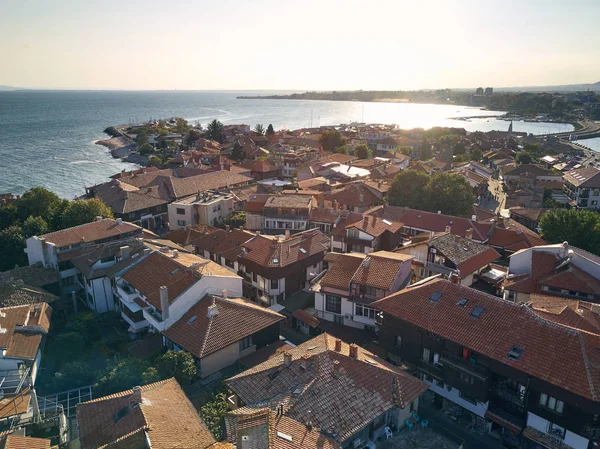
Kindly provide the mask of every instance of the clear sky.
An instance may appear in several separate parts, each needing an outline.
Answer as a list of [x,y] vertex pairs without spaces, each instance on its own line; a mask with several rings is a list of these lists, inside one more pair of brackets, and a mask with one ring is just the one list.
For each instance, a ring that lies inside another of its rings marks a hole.
[[546,85],[600,82],[600,0],[364,0],[159,0],[0,0],[0,84],[23,87],[85,89],[279,89],[283,90],[402,89],[457,87]]

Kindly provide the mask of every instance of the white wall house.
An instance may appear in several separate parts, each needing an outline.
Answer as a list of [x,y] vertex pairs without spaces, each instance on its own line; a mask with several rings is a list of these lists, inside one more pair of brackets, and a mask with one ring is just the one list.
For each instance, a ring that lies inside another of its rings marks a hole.
[[193,226],[199,224],[204,224],[212,226],[216,225],[231,217],[234,211],[234,199],[232,194],[208,191],[178,200],[168,205],[168,212],[169,228],[172,230],[179,229],[188,226]]

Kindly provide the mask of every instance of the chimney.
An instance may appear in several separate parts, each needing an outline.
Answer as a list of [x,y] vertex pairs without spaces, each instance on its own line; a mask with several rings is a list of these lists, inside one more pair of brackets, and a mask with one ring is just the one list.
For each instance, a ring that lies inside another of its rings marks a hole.
[[122,223],[122,218],[117,218],[117,224],[121,225]]
[[169,318],[169,307],[168,294],[168,290],[167,286],[161,286],[160,289],[160,302],[162,314],[162,321],[164,321]]
[[178,258],[178,250],[174,249],[172,252],[173,259],[174,258]]
[[339,377],[340,371],[340,362],[337,360],[336,359],[333,363],[333,374],[335,377]]
[[255,233],[257,237],[258,236],[260,235],[260,231],[257,230]]
[[223,289],[222,292],[222,296],[225,300],[226,299],[228,298],[227,293],[227,289]]
[[445,232],[448,233],[452,232],[451,231],[451,226],[447,225],[445,228]]
[[338,202],[336,199],[334,199],[332,205],[334,210],[338,210],[339,207]]
[[358,355],[358,347],[356,344],[352,343],[349,347],[349,356],[352,358],[357,359]]
[[307,413],[306,424],[309,429],[312,429],[312,414],[311,410],[307,410]]
[[120,256],[122,260],[126,259],[130,257],[130,247],[127,245],[119,248],[120,254]]
[[364,196],[363,193],[360,193],[359,196],[359,202],[362,204],[364,200]]
[[132,400],[134,404],[141,404],[142,402],[142,390],[140,386],[134,386],[132,389]]
[[291,239],[290,238],[290,230],[285,230],[285,240]]
[[439,210],[438,209],[437,214],[441,214],[441,210]]
[[477,219],[477,217],[474,213],[471,218],[472,221],[476,221]]
[[101,221],[103,219],[102,216],[96,216],[96,221]]
[[213,302],[208,308],[207,312],[207,316],[210,320],[218,315],[218,310],[214,296],[213,297]]
[[473,237],[473,228],[470,228],[465,231],[465,238],[470,239],[474,238]]
[[301,358],[302,358],[301,367],[306,370],[310,365],[310,357],[308,354],[304,354]]
[[249,435],[243,435],[241,438],[241,445],[240,443],[241,449],[251,449],[251,440]]
[[289,351],[285,351],[283,355],[284,355],[283,360],[284,362],[284,366],[287,367],[291,366],[292,360],[292,355]]
[[239,230],[242,231],[244,231],[244,226],[239,226]]
[[337,352],[341,352],[341,350],[342,344],[341,339],[336,339],[335,342],[335,351]]
[[226,232],[230,232],[230,225],[226,225],[226,229],[225,227]]

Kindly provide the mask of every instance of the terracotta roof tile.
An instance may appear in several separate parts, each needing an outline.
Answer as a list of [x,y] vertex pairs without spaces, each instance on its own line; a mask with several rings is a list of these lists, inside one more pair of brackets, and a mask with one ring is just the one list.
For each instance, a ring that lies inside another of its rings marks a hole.
[[370,207],[376,204],[381,200],[367,187],[361,183],[353,183],[344,187],[325,194],[324,199],[332,202],[335,200],[338,204],[357,207]]
[[55,244],[58,248],[66,246],[92,242],[131,233],[136,234],[141,234],[141,227],[127,222],[120,223],[116,220],[110,219],[104,219],[39,236],[49,242]]
[[367,255],[354,274],[352,278],[352,283],[374,287],[385,291],[389,291],[405,263],[410,263],[414,256],[398,253],[392,253],[384,251],[379,251]]
[[2,449],[51,449],[51,440],[44,438],[38,438],[22,436],[13,434],[6,436],[0,445]]
[[[198,358],[204,357],[274,324],[285,319],[283,315],[262,307],[244,299],[231,298],[226,299],[210,295],[206,295],[186,312],[183,316],[163,333],[166,337]],[[213,303],[214,299],[218,313],[214,318],[208,318],[208,308]]]
[[320,321],[314,316],[310,314],[306,311],[302,309],[298,309],[291,315],[295,318],[299,320],[312,327],[316,327],[319,325]]
[[77,408],[77,416],[82,449],[96,449],[126,439],[143,442],[148,438],[153,449],[174,449],[182,447],[204,449],[209,447],[216,442],[175,379],[169,379],[142,387],[142,404],[134,404],[132,390],[126,391],[79,404]]
[[[600,355],[596,349],[600,344],[600,337],[589,333],[568,328],[540,318],[535,311],[524,305],[519,305],[446,280],[435,279],[413,286],[375,302],[372,306],[388,315],[393,316],[471,349],[485,356],[566,390],[595,401],[600,401]],[[516,360],[509,359],[508,354],[513,346],[523,347],[523,354]],[[473,317],[471,313],[477,305],[484,309],[479,318]],[[436,291],[442,295],[436,302],[429,300]],[[464,298],[468,300],[464,307],[457,304]]]
[[405,408],[428,388],[425,383],[380,359],[371,353],[357,346],[357,359],[349,357],[349,345],[342,342],[340,352],[335,352],[335,339],[327,334],[322,334],[288,351],[293,359],[289,367],[283,366],[283,354],[275,357],[253,368],[226,380],[226,383],[247,406],[262,408],[266,406],[275,411],[280,403],[284,408],[284,415],[301,423],[306,423],[310,419],[315,427],[328,434],[336,433],[338,441],[343,442],[378,416],[395,407]]
[[319,283],[323,286],[327,286],[349,291],[350,287],[350,283],[356,271],[364,260],[366,256],[365,254],[355,253],[327,253],[324,259],[330,265],[326,273]]

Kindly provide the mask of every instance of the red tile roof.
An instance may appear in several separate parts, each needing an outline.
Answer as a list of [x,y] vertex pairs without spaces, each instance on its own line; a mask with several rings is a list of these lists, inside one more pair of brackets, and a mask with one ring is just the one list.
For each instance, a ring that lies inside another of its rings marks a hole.
[[36,356],[42,340],[42,335],[47,334],[50,326],[50,318],[52,313],[52,309],[47,303],[43,302],[38,304],[9,307],[0,309],[0,327],[4,330],[0,335],[0,348],[5,349],[5,357],[26,360],[33,360]]
[[12,434],[0,439],[0,449],[51,449],[51,440],[44,438],[38,438],[23,436]]
[[320,321],[314,316],[302,309],[298,309],[291,315],[295,318],[303,322],[312,327],[316,327],[319,325]]
[[[214,438],[174,378],[142,386],[142,404],[133,403],[133,391],[129,390],[82,403],[77,406],[77,418],[82,449],[96,449],[107,446],[127,448],[147,446],[145,441],[149,441],[153,449],[168,449],[191,448],[206,449],[216,442]],[[122,415],[120,419],[116,419],[117,414]]]
[[[245,299],[232,298],[226,299],[210,295],[206,295],[186,312],[183,316],[163,333],[167,338],[186,350],[196,357],[201,358],[220,350],[267,327],[284,320],[284,316],[271,310],[260,306]],[[208,308],[212,305],[214,300],[218,314],[212,318],[208,318]]]
[[[354,274],[351,281],[356,284],[368,286],[388,291],[392,288],[394,282],[398,277],[403,265],[410,262],[415,256],[398,253],[393,253],[385,251],[379,251],[367,255]],[[406,270],[407,276],[410,270]]]
[[[373,303],[373,307],[384,312],[384,324],[386,314],[395,317],[473,350],[485,356],[566,390],[594,401],[600,401],[600,355],[597,349],[600,345],[600,336],[558,325],[540,318],[535,311],[524,305],[519,305],[446,280],[434,279],[428,282],[417,284]],[[513,346],[521,347],[524,353],[516,360],[509,359],[508,354]],[[471,313],[477,305],[484,309],[479,318],[473,317]],[[436,291],[442,295],[436,302],[429,300]],[[457,305],[462,298],[469,300],[464,306]]]
[[350,287],[350,283],[354,274],[363,261],[367,254],[353,253],[336,253],[332,252],[327,254],[324,259],[330,265],[326,273],[320,281],[320,285],[349,291]]
[[370,207],[376,204],[381,200],[367,187],[361,183],[352,183],[340,189],[338,189],[324,195],[324,199],[332,202],[335,200],[338,204],[363,208]]
[[338,434],[337,440],[343,442],[376,418],[394,407],[405,408],[427,389],[427,384],[357,346],[357,358],[349,357],[349,344],[341,342],[341,351],[335,351],[335,338],[325,333],[288,351],[292,358],[290,366],[284,367],[282,354],[224,381],[249,408],[255,405],[260,409],[266,405],[275,411],[280,403],[284,408],[284,415],[301,423],[307,423],[310,418],[314,427],[320,428],[322,433]]
[[92,242],[131,233],[138,233],[141,235],[142,227],[126,222],[121,222],[111,219],[103,219],[96,221],[69,228],[40,236],[40,238],[44,238],[47,242],[55,244],[58,248],[66,246]]

